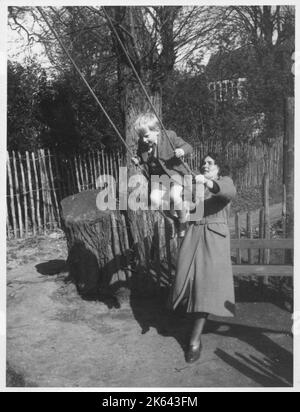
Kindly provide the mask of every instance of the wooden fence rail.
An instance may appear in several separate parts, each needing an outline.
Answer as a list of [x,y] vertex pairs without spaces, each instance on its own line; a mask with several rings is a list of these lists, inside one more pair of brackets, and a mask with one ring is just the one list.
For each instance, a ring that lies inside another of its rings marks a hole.
[[[60,201],[68,196],[82,191],[97,188],[99,175],[109,174],[118,179],[120,166],[126,165],[124,155],[120,152],[97,151],[79,154],[67,155],[46,149],[40,149],[33,153],[26,152],[22,153],[11,152],[7,153],[7,238],[20,238],[38,234],[61,226],[60,207]],[[224,148],[220,142],[208,142],[196,146],[192,155],[187,157],[186,161],[195,172],[199,171],[202,158],[208,151],[221,152],[232,169],[234,179],[238,190],[262,185],[262,176],[268,172],[271,182],[281,180],[282,174],[282,141],[278,142],[270,148],[263,145],[259,147],[243,144],[231,144]],[[268,260],[268,251],[261,259]],[[264,220],[264,225],[268,226],[269,222]],[[261,231],[266,232],[262,224]]]

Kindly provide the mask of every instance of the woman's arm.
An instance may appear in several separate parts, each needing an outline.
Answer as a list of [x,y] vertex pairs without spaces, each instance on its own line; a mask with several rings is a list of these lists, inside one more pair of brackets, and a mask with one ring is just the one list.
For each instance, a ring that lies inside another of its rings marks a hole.
[[231,178],[227,176],[225,176],[216,181],[213,180],[208,183],[207,186],[211,192],[218,196],[223,197],[231,201],[235,198],[236,194],[236,189],[233,182]]

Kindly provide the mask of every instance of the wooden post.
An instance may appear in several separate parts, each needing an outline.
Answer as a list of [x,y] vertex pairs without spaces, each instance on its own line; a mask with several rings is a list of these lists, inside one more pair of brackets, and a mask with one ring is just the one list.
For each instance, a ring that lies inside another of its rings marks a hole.
[[[289,239],[294,237],[294,97],[287,97],[285,104],[285,129],[283,145],[284,157],[283,179],[283,183],[286,188],[286,235]],[[293,255],[292,251],[287,251],[285,257],[286,263],[293,263]]]
[[96,188],[98,188],[98,179],[101,174],[102,176],[101,162],[100,153],[98,149],[97,154],[97,163],[96,161],[97,167],[97,175]]
[[73,166],[74,158],[72,154],[69,154],[68,157],[68,173],[69,177],[70,187],[71,194],[73,194],[76,192],[76,188],[77,184],[75,175],[74,174],[74,168]]
[[96,168],[95,157],[95,153],[93,150],[90,154],[90,158],[91,170],[93,182],[94,190],[96,187],[97,175]]
[[59,184],[61,196],[60,194],[60,201],[65,197],[67,196],[67,191],[65,185],[65,174],[63,168],[62,159],[59,151],[55,151],[55,165],[56,173],[59,179]]
[[[111,152],[106,152],[107,165],[108,169],[108,174],[111,176],[113,176],[112,164],[111,159],[112,161],[112,156]],[[112,190],[111,194],[112,193],[113,195],[113,190],[111,187],[110,190]]]
[[47,171],[46,157],[45,150],[41,148],[41,156],[43,172],[44,182],[46,207],[48,212],[49,220],[49,229],[52,229],[52,227],[54,219],[52,207],[51,198],[51,194],[49,190],[49,183]]
[[247,181],[247,188],[251,187],[252,173],[252,156],[250,154],[249,145],[247,145],[246,150],[247,155],[248,163],[247,167],[248,173],[246,173]]
[[80,189],[80,182],[79,173],[78,160],[76,155],[74,153],[74,157],[75,169],[76,177],[78,192],[82,191]]
[[88,162],[91,179],[91,188],[94,189],[95,189],[95,176],[93,160],[93,152],[89,151],[88,154]]
[[102,165],[101,174],[107,174],[107,170],[105,162],[105,157],[104,150],[102,150],[101,153],[101,157]]
[[61,223],[59,206],[58,204],[56,192],[56,187],[55,187],[53,171],[52,167],[51,154],[49,150],[49,148],[47,152],[48,156],[49,168],[50,176],[50,180],[52,183],[52,189],[55,206],[57,217],[57,222],[59,225],[59,227],[61,227]]
[[49,163],[49,158],[48,161],[48,166],[47,163],[47,150],[46,153],[44,149],[43,148],[43,153],[44,157],[43,158],[45,170],[46,183],[47,193],[47,201],[50,212],[51,219],[50,226],[52,229],[57,227],[57,219],[55,218],[54,207],[54,203],[52,200],[51,191],[52,193],[50,180],[49,178],[50,174]]
[[114,171],[113,162],[113,155],[112,151],[109,155],[110,169],[110,175],[111,175],[115,177],[117,176],[114,176]]
[[117,154],[117,160],[118,168],[119,170],[122,165],[122,159],[120,151],[118,151]]
[[119,166],[118,157],[118,153],[117,151],[114,155],[114,168],[115,172],[114,170],[115,178],[118,179],[119,179]]
[[[269,194],[269,176],[267,173],[264,177],[264,208],[265,212],[264,229],[264,235],[265,239],[270,239],[270,215]],[[269,264],[270,262],[270,250],[266,248],[264,255],[264,264]]]
[[35,153],[33,152],[31,153],[32,159],[34,172],[35,182],[35,188],[37,205],[36,209],[37,213],[38,231],[39,231],[42,229],[42,225],[40,213],[40,195],[39,190],[40,192],[40,186],[39,184],[37,171],[36,164],[36,160]]
[[14,192],[12,175],[10,163],[9,153],[7,151],[7,169],[9,186],[10,196],[10,202],[12,218],[13,226],[14,237],[17,238],[18,236],[17,224],[15,206],[15,199]]
[[18,151],[18,156],[21,174],[22,188],[22,194],[24,213],[24,219],[25,233],[25,237],[29,236],[28,235],[28,216],[27,197],[27,191],[25,177],[24,170],[21,153],[19,152]]
[[80,191],[84,190],[85,188],[84,178],[82,164],[82,160],[81,155],[78,155],[79,167],[79,171],[81,178],[82,183]]
[[89,190],[91,187],[90,181],[89,178],[88,170],[87,165],[87,160],[86,162],[87,157],[87,153],[86,152],[83,156],[83,162],[85,177],[86,183],[85,190]]
[[102,150],[97,150],[97,172],[98,176],[101,175],[102,175],[101,159],[101,156]]
[[97,159],[96,158],[97,154],[95,151],[93,154],[93,163],[94,167],[95,179],[95,188],[97,188],[97,182],[99,175]]
[[[259,218],[259,237],[260,239],[264,239],[265,235],[264,231],[265,229],[265,211],[263,207],[260,211]],[[264,286],[265,282],[263,277],[259,277],[259,280],[258,280],[260,288],[260,292],[263,296],[264,290]],[[264,262],[264,249],[260,249],[259,252],[259,264],[263,264]]]
[[59,171],[59,175],[61,176],[61,181],[62,195],[62,199],[70,195],[68,188],[67,179],[66,169],[65,162],[65,154],[61,153],[62,152],[57,151],[57,163]]
[[69,154],[68,157],[64,160],[66,160],[66,173],[67,177],[68,191],[68,195],[73,194],[75,190],[75,188],[73,184],[71,169],[71,159]]
[[[235,216],[235,230],[236,238],[239,239],[241,238],[241,234],[240,219],[240,214],[237,212]],[[237,264],[241,264],[241,250],[239,249],[237,249],[236,254],[236,258],[237,262],[236,262]]]
[[105,158],[106,170],[106,174],[108,175],[110,174],[109,169],[109,167],[108,154],[106,150],[105,154]]
[[26,161],[28,178],[29,192],[29,196],[31,208],[31,215],[32,227],[33,235],[36,235],[36,226],[35,209],[33,193],[32,182],[31,175],[31,171],[30,160],[28,151],[26,151]]
[[[264,239],[264,235],[265,223],[264,225],[265,217],[265,212],[263,208],[260,210],[259,221],[259,237],[260,239]],[[264,260],[264,250],[262,249],[260,249],[259,254],[259,263],[262,264],[263,264]]]
[[104,157],[103,153],[103,149],[101,149],[97,154],[98,158],[99,174],[103,175],[104,174],[105,174]]
[[49,221],[49,228],[51,229],[55,228],[55,224],[56,222],[54,214],[52,201],[51,198],[51,188],[49,182],[47,167],[46,157],[45,150],[41,148],[41,152],[42,158],[41,156],[43,174],[45,193],[45,195],[46,207],[48,211]]
[[63,198],[63,191],[62,186],[61,175],[60,170],[58,164],[58,154],[55,150],[53,153],[54,165],[55,174],[57,187],[58,195],[58,201],[60,202]]
[[42,153],[41,149],[39,150],[38,151],[38,161],[41,179],[41,195],[43,210],[42,220],[44,233],[46,233],[47,227],[47,220],[49,213],[48,215],[46,195],[45,186],[45,175],[43,166]]
[[[247,235],[249,239],[253,239],[253,226],[252,217],[252,213],[250,210],[247,215]],[[253,264],[253,250],[250,248],[248,251],[248,262],[249,264]]]
[[283,237],[286,237],[286,187],[284,183],[283,185],[283,198],[282,215],[282,223]]
[[260,185],[259,184],[260,167],[260,163],[258,162],[257,161],[256,168],[256,186]]
[[73,188],[73,192],[71,193],[76,194],[78,191],[78,179],[76,167],[76,156],[74,152],[72,155],[72,170]]
[[19,230],[20,236],[22,239],[23,235],[23,222],[21,206],[20,199],[19,185],[19,181],[17,167],[16,160],[16,156],[14,151],[12,151],[13,163],[14,172],[15,186],[16,190],[17,208],[18,212]]
[[[265,212],[264,227],[264,238],[266,239],[270,239],[270,217],[269,196],[269,177],[266,173],[264,180],[264,208]],[[269,249],[265,249],[264,254],[264,264],[270,264],[270,251]],[[268,286],[269,280],[267,276],[265,276],[264,279],[264,284]]]

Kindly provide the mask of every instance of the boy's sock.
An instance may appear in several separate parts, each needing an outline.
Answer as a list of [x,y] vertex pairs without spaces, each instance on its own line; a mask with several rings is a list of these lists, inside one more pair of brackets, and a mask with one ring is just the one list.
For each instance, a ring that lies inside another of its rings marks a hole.
[[177,231],[179,239],[180,238],[181,238],[185,236],[185,233],[187,228],[187,224],[185,223],[179,223]]
[[182,210],[178,210],[177,213],[179,221],[179,222],[184,224],[189,220],[190,212],[188,207],[184,203]]

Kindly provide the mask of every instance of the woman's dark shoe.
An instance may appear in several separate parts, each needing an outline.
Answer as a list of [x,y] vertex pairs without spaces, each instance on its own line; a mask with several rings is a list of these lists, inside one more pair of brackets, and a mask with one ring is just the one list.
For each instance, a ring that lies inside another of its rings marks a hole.
[[185,359],[187,363],[193,363],[197,361],[200,358],[202,349],[202,345],[201,343],[197,346],[189,345],[188,349],[185,354]]

